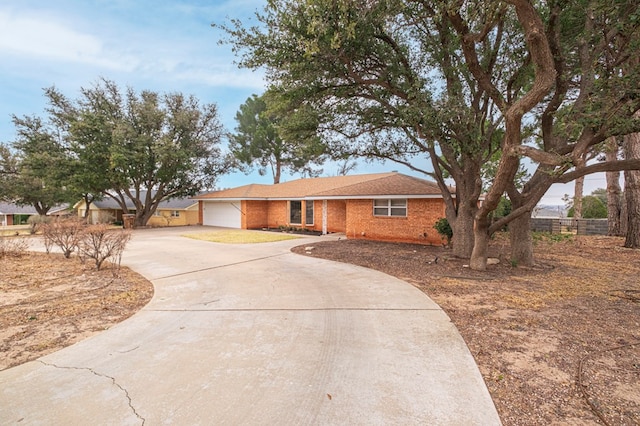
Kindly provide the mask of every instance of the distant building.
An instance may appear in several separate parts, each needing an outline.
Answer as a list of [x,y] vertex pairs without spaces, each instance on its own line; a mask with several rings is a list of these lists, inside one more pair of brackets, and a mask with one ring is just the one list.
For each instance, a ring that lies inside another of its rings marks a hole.
[[531,218],[540,218],[561,219],[567,217],[567,208],[563,205],[539,205],[532,211]]
[[[188,198],[172,198],[159,203],[158,207],[154,215],[149,220],[147,226],[181,226],[198,224],[199,218],[198,201]],[[115,200],[109,197],[105,197],[104,199],[92,202],[90,206],[89,219],[90,223],[113,222],[122,222],[122,217],[123,213],[122,208]],[[78,217],[84,217],[86,208],[84,201],[79,201],[74,206],[78,213]],[[129,213],[135,213],[136,207],[128,197],[125,201]],[[141,192],[141,198],[144,199],[146,192]]]
[[[22,225],[27,224],[29,217],[39,215],[33,206],[20,206],[16,204],[0,202],[0,226],[5,226]],[[68,205],[60,205],[51,208],[47,215],[59,215],[68,213]]]

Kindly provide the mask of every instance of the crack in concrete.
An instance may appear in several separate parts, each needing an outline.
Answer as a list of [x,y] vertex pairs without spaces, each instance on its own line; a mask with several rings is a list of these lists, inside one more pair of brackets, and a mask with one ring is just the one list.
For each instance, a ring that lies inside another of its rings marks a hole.
[[61,366],[54,364],[48,363],[41,360],[36,360],[46,366],[61,369],[74,370],[87,371],[98,377],[105,378],[111,380],[112,384],[118,388],[124,393],[127,400],[130,408],[133,413],[137,418],[141,420],[141,424],[145,426],[146,419],[141,416],[137,411],[133,404],[133,402],[127,390],[122,386],[118,383],[114,377],[103,374],[96,371],[91,368],[85,367],[77,367]]
[[290,254],[292,253],[278,253],[280,254],[271,255],[257,258],[253,258],[245,260],[232,263],[228,263],[220,265],[189,271],[182,272],[164,276],[148,278],[152,281],[160,280],[197,273],[211,270],[224,268],[237,265],[273,258]]

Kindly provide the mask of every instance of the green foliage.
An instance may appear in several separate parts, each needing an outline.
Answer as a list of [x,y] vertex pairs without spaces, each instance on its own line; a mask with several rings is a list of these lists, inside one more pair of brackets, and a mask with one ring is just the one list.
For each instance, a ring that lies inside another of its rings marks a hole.
[[608,202],[607,190],[603,188],[599,188],[592,191],[591,195],[596,197],[606,206]]
[[176,93],[161,94],[144,90],[139,93],[130,88],[123,92],[114,82],[103,79],[92,87],[82,89],[80,98],[72,102],[52,87],[45,92],[50,104],[49,110],[52,121],[63,135],[66,149],[73,153],[73,173],[68,177],[67,186],[75,192],[77,199],[81,197],[89,202],[102,196],[110,196],[119,203],[123,211],[127,212],[126,199],[135,205],[137,225],[144,225],[153,214],[159,203],[167,198],[189,196],[214,185],[217,176],[228,169],[229,163],[219,149],[223,128],[219,122],[217,108],[214,104],[203,105],[194,97]]
[[270,168],[275,183],[279,183],[283,169],[287,169],[293,173],[316,175],[320,172],[312,169],[310,164],[318,164],[323,161],[325,148],[316,133],[318,122],[312,110],[305,106],[293,107],[275,89],[271,89],[261,96],[253,95],[241,106],[235,117],[237,122],[236,133],[229,136],[229,148],[242,167],[249,168],[255,164],[259,166],[258,172],[263,176]]
[[445,242],[446,241],[447,246],[449,246],[453,235],[453,231],[447,219],[445,218],[441,218],[434,224],[434,228]]
[[574,239],[574,235],[570,233],[561,233],[539,232],[532,232],[532,238],[534,242],[548,242],[555,243],[567,241],[571,241]]
[[[475,206],[483,189],[488,195],[476,215],[483,221],[497,205],[499,196],[506,192],[513,196],[514,208],[533,208],[553,183],[575,179],[575,158],[591,158],[604,138],[640,130],[640,120],[632,118],[639,105],[640,74],[636,58],[640,55],[637,6],[631,1],[558,2],[488,2],[472,0],[457,2],[405,2],[397,0],[369,2],[307,0],[268,1],[257,26],[245,27],[237,20],[223,27],[240,58],[241,67],[266,68],[270,79],[297,105],[307,105],[319,114],[323,139],[330,142],[332,153],[392,160],[428,173],[444,187],[446,176],[455,180],[456,198],[447,200],[447,216],[452,219],[461,205]],[[532,160],[531,177],[520,167],[525,156]],[[421,166],[416,159],[430,158],[430,167]]]
[[[582,197],[582,218],[586,219],[590,219],[607,218],[607,207],[605,203],[598,197],[593,195]],[[567,216],[570,217],[574,217],[575,213],[573,205],[568,211]]]
[[498,218],[506,217],[511,213],[512,209],[512,205],[511,201],[508,197],[502,196],[496,209],[492,213],[492,217],[497,219]]
[[71,156],[64,146],[64,142],[54,126],[35,117],[20,117],[13,116],[13,122],[16,128],[17,138],[12,144],[11,149],[7,146],[2,149],[1,160],[2,177],[0,177],[0,190],[4,199],[20,205],[32,205],[40,215],[45,215],[53,206],[68,201],[72,198],[72,193],[66,185],[68,177],[73,173]]

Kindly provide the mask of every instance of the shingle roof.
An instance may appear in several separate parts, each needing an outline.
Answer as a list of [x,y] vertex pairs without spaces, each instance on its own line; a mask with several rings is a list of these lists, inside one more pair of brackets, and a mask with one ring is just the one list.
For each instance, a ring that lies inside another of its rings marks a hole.
[[36,215],[37,213],[34,206],[21,206],[11,203],[0,203],[0,214],[6,215],[7,214],[23,214]]
[[[32,215],[38,215],[38,214],[34,206],[30,205],[24,206],[20,206],[16,204],[12,203],[0,202],[0,215],[11,215],[15,214]],[[67,204],[60,204],[50,208],[47,214],[49,215],[62,212],[69,209],[71,207]]]
[[209,193],[195,198],[204,200],[213,199],[253,199],[340,198],[377,197],[408,196],[419,197],[441,197],[441,192],[436,183],[394,172],[390,173],[370,174],[300,179],[283,183],[271,185],[252,184],[234,188]]
[[[168,209],[179,210],[188,208],[197,202],[190,198],[174,198],[172,199],[164,200],[158,205],[158,209]],[[101,200],[92,202],[94,206],[100,209],[121,209],[120,205],[112,198],[106,197]],[[132,201],[128,198],[125,199],[128,210],[135,210],[135,207]],[[146,191],[141,191],[140,198],[143,199],[146,197]]]

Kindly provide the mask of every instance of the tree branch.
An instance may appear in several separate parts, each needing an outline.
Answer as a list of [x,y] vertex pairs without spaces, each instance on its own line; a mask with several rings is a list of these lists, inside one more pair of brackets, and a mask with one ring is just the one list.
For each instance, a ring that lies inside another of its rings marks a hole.
[[566,173],[554,180],[554,183],[568,183],[580,177],[595,173],[628,170],[640,170],[640,159],[634,159],[632,160],[622,160],[610,162],[605,162],[594,164],[578,169]]

